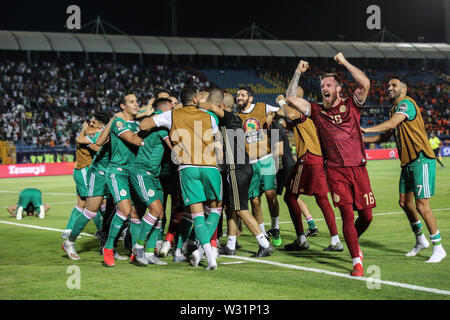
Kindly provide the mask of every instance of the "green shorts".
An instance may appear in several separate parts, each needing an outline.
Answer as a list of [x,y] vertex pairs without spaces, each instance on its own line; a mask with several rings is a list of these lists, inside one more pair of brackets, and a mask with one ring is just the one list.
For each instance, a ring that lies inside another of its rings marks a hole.
[[106,176],[106,172],[102,171],[93,170],[89,169],[87,175],[87,183],[88,191],[87,196],[90,197],[94,197],[105,196],[108,192],[107,181]]
[[435,194],[435,182],[436,160],[423,157],[420,157],[410,164],[403,166],[402,168],[399,185],[399,194],[405,193],[414,192],[415,198],[418,199],[428,199]]
[[161,184],[158,178],[154,177],[150,172],[146,171],[137,171],[131,170],[130,175],[130,179],[131,185],[133,189],[136,193],[142,203],[144,203],[147,207],[153,202],[157,200],[163,201],[163,192]]
[[189,206],[189,205],[203,202],[209,200],[213,200],[222,201],[222,180],[220,172],[217,168],[207,167],[185,167],[179,171],[179,176],[182,196],[185,206]]
[[106,175],[106,180],[107,186],[109,191],[112,195],[116,204],[120,203],[119,202],[127,199],[131,199],[130,187],[129,176],[129,172],[122,172],[116,168],[108,168]]
[[249,199],[252,199],[256,197],[260,197],[265,191],[276,190],[276,169],[274,160],[272,156],[270,156],[253,164],[252,165],[253,171],[252,178],[250,183],[249,192]]
[[87,197],[88,193],[87,184],[87,174],[89,167],[86,167],[82,169],[74,169],[73,173],[73,177],[75,182],[77,193],[77,195],[83,198]]
[[31,188],[27,188],[22,191],[19,196],[19,200],[17,204],[17,208],[18,207],[20,206],[23,207],[25,211],[27,207],[31,204],[35,209],[36,210],[38,210],[41,205],[43,205],[42,200],[42,196],[41,192],[37,189]]

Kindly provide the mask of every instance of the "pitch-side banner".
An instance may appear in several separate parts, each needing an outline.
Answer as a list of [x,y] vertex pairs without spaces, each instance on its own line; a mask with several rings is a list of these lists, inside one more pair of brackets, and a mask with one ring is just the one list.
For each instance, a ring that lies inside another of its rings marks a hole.
[[373,160],[392,159],[399,159],[397,149],[371,149],[369,150],[365,149],[367,161],[368,160]]
[[45,176],[60,175],[72,175],[75,164],[74,162],[64,162],[62,163],[49,163],[27,164],[22,164],[0,165],[0,178],[27,177]]

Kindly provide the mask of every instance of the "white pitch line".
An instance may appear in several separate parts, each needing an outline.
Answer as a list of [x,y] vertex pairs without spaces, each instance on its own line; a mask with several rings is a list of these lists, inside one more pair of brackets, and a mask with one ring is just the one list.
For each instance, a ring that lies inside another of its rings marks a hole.
[[[406,214],[403,212],[390,212],[386,213],[376,213],[372,214],[372,216],[376,216],[391,215]],[[442,208],[440,209],[432,209],[432,211],[450,211],[450,208]],[[281,224],[292,223],[292,221],[284,221],[282,222],[278,222]],[[319,219],[313,219],[316,221],[323,221],[326,219],[322,218],[317,218]],[[337,217],[334,219],[338,220],[341,220],[341,217]],[[271,225],[271,223],[265,223],[265,225]]]
[[[72,204],[76,205],[76,201],[68,201],[64,202],[60,202],[48,203],[45,204],[49,205],[55,205],[68,204]],[[0,207],[0,208],[5,209],[9,207],[7,207]]]
[[[364,277],[354,277],[347,274],[339,273],[326,270],[305,267],[296,265],[287,264],[265,260],[255,259],[239,256],[225,256],[228,258],[252,262],[261,263],[282,267],[298,270],[312,272],[329,275],[335,276],[352,280],[367,281],[371,283],[376,283],[388,285],[412,290],[421,291],[445,295],[450,295],[450,291],[413,285],[409,284],[382,280]],[[52,231],[63,232],[63,230],[52,228],[43,227],[10,222],[0,220],[0,223],[31,228]],[[81,233],[80,235],[90,236],[93,237],[93,235],[85,233]],[[449,210],[447,209],[436,209],[439,210]]]
[[[29,228],[43,230],[61,232],[61,234],[64,230],[53,228],[44,227],[32,225],[23,224],[0,220],[0,224],[1,223],[9,225],[19,226]],[[86,233],[80,233],[80,235],[88,236],[90,237],[94,237],[94,235]]]
[[[73,193],[58,193],[46,192],[42,192],[43,195],[49,195],[66,196],[74,196],[77,194]],[[10,191],[0,190],[0,193],[7,193],[20,194],[21,191]]]
[[372,278],[362,277],[356,277],[341,273],[329,271],[321,269],[311,268],[295,265],[287,264],[265,260],[254,259],[246,257],[238,256],[226,256],[226,258],[230,258],[252,262],[267,264],[281,267],[298,270],[312,272],[334,276],[354,280],[364,281],[369,282],[373,284],[378,283],[407,289],[445,295],[450,295],[450,291],[438,289],[419,286],[409,284],[390,281],[381,280]]

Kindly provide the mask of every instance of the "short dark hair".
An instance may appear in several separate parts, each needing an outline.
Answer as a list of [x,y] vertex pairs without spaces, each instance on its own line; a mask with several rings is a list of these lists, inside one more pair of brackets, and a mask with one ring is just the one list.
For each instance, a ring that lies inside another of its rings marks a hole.
[[107,113],[99,111],[96,111],[94,114],[94,118],[100,122],[106,125],[109,121],[109,117]]
[[33,214],[35,210],[35,208],[33,204],[31,203],[29,203],[25,209],[25,211],[29,214]]
[[391,78],[391,80],[394,79],[400,80],[399,81],[407,86],[408,86],[408,84],[406,80],[403,76],[397,74],[395,76],[394,74]]
[[121,101],[120,103],[122,104],[126,104],[126,96],[132,95],[132,94],[136,95],[132,92],[129,92],[125,94],[121,97]]
[[339,77],[336,73],[325,73],[320,76],[320,81],[321,83],[324,78],[330,77],[334,78],[335,82],[340,86],[343,87]]
[[254,92],[253,91],[250,87],[246,86],[244,87],[240,87],[237,91],[243,90],[247,91],[248,96],[250,97],[254,96]]
[[189,103],[196,95],[198,92],[198,90],[196,86],[190,84],[186,84],[182,89],[180,95],[180,99],[183,105],[185,105]]
[[173,94],[170,92],[171,91],[162,87],[156,87],[153,91],[153,97],[155,97],[156,98],[159,94],[164,92],[165,93],[166,93],[170,96]]
[[214,104],[219,104],[223,101],[224,97],[224,93],[222,89],[216,88],[214,88],[209,91],[208,99],[207,97],[207,102],[216,103]]
[[153,104],[153,107],[156,109],[160,108],[159,107],[165,103],[172,103],[172,100],[171,100],[167,98],[161,98],[157,99]]

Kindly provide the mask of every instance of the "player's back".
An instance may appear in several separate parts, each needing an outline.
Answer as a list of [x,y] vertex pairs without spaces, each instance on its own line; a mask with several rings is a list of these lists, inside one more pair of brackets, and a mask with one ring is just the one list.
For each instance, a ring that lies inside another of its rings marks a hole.
[[315,103],[311,103],[311,118],[316,126],[326,166],[348,167],[365,165],[366,161],[364,145],[360,128],[360,110],[351,97],[343,100],[337,106],[326,109],[322,105]]

